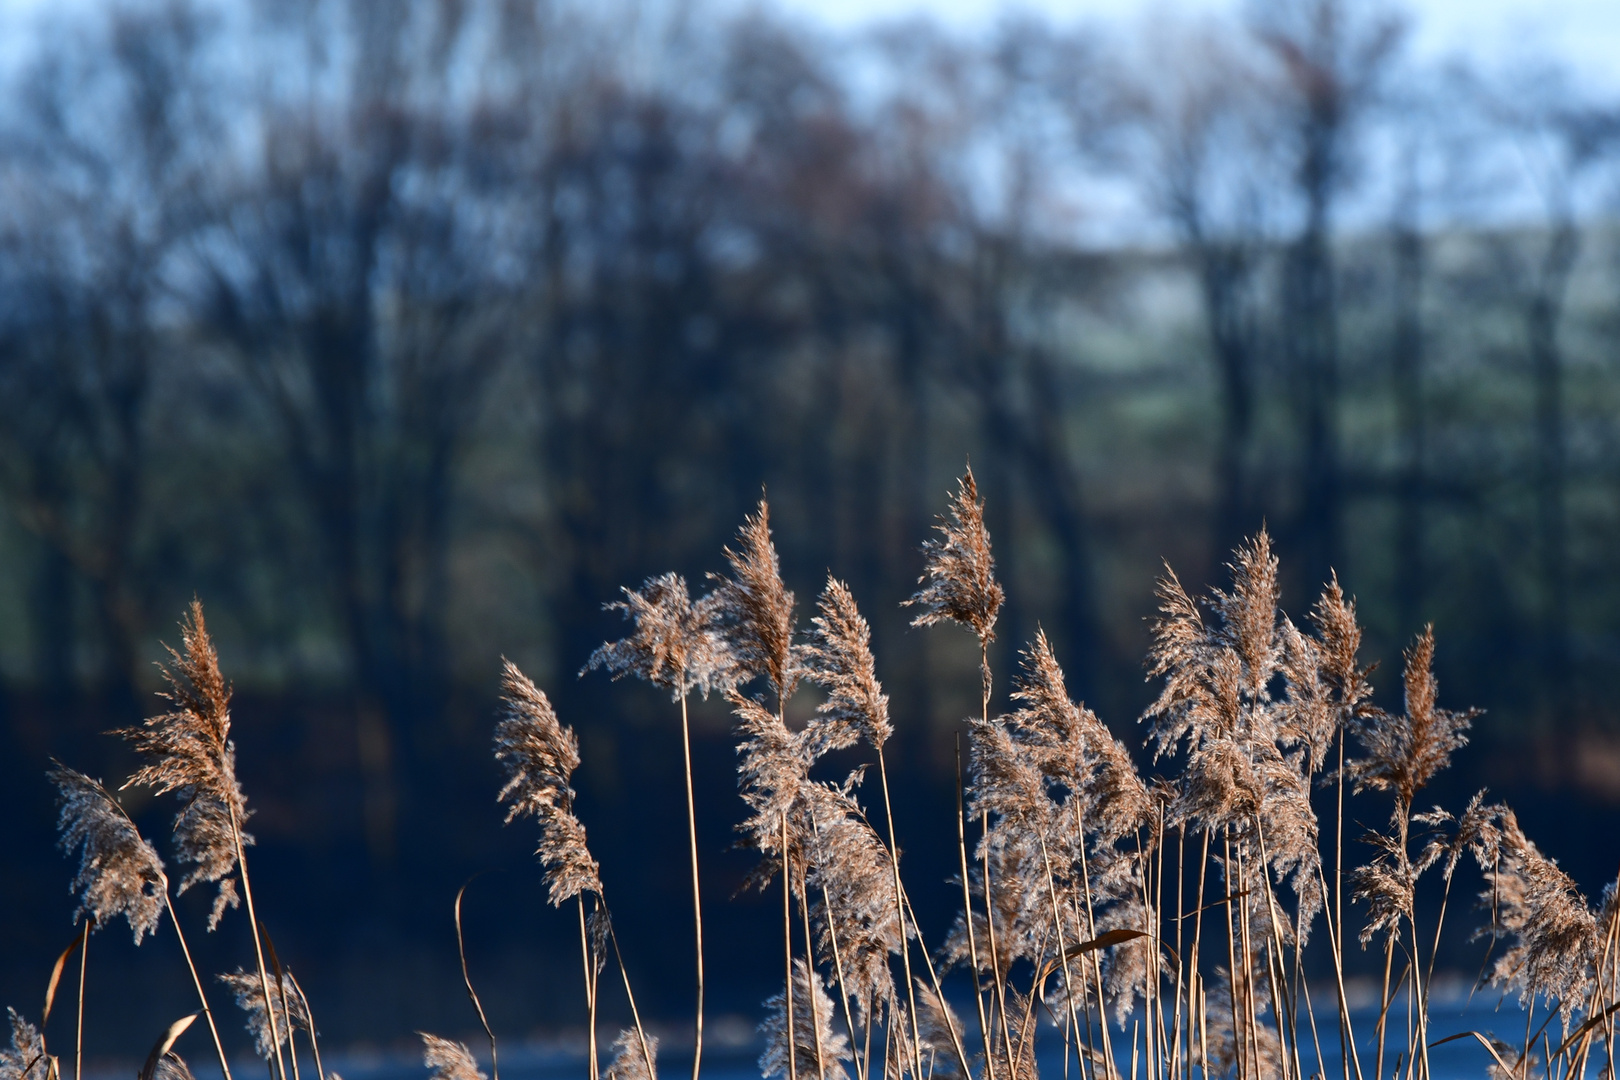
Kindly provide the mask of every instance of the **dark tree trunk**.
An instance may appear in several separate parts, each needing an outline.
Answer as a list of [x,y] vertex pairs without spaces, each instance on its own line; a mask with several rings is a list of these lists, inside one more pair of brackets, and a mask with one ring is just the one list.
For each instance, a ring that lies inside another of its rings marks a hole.
[[1401,636],[1416,634],[1423,618],[1426,597],[1425,474],[1426,415],[1424,401],[1424,347],[1421,304],[1426,263],[1423,238],[1413,222],[1404,218],[1398,220],[1393,236],[1394,258],[1395,315],[1392,348],[1392,376],[1399,454],[1399,461],[1395,484],[1395,607]]
[[1536,284],[1527,302],[1525,314],[1533,387],[1534,415],[1536,536],[1541,593],[1542,683],[1545,703],[1560,718],[1567,710],[1570,699],[1571,647],[1566,491],[1568,482],[1563,359],[1558,333],[1566,287],[1578,250],[1579,236],[1573,224],[1565,220],[1556,225],[1543,255]]

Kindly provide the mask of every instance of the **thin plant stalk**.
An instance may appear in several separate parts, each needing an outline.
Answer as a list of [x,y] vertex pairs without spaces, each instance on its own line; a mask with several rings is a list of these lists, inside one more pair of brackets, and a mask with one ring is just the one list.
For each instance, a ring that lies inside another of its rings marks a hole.
[[[1191,1078],[1192,1030],[1194,1017],[1203,1020],[1199,987],[1199,955],[1201,943],[1201,930],[1205,901],[1209,854],[1211,838],[1210,832],[1206,829],[1203,835],[1203,848],[1198,867],[1198,879],[1192,944],[1187,966],[1189,972],[1187,993],[1188,1023],[1188,1077]],[[1200,1044],[1200,1068],[1207,1080],[1208,1072],[1208,1063]]]
[[230,822],[250,925],[254,943],[257,966],[266,1007],[266,1016],[278,1074],[281,1080],[287,1080],[287,1071],[281,1050],[279,1027],[274,1010],[271,1006],[271,995],[250,882],[245,860],[245,852],[242,841],[240,826],[233,807],[230,812]]
[[[319,1080],[327,1080],[327,1075],[324,1070],[318,1044],[318,1037],[315,1031],[315,1026],[312,1013],[307,998],[298,984],[293,983],[294,992],[298,995],[303,1012],[309,1024],[308,1036]],[[492,1043],[492,1064],[493,1062],[493,1041]]]
[[1290,1036],[1283,1043],[1285,1062],[1291,1046],[1295,1078],[1304,1078],[1297,1036],[1298,1025],[1293,1000],[1281,992],[1288,987],[1283,962],[1286,952],[1281,936],[1277,912],[1278,906],[1267,869],[1270,861],[1262,825],[1257,815],[1255,821],[1256,835],[1260,848],[1260,876],[1264,889],[1271,940],[1272,963],[1268,964],[1268,976],[1271,982],[1274,1002],[1274,1014],[1279,1026],[1279,1036],[1285,1023]]
[[[1074,996],[1066,944],[1061,925],[1061,911],[1058,905],[1048,849],[1043,835],[1040,839],[1047,886],[1057,940],[1057,955],[1063,974],[1068,1017],[1071,1024],[1076,1024]],[[1065,1070],[1067,1066],[1067,1057],[1065,1053]],[[1036,995],[1032,993],[1032,1001]]]
[[1339,1002],[1341,1034],[1341,1060],[1345,1080],[1349,1080],[1351,1064],[1353,1061],[1357,1080],[1362,1080],[1359,1055],[1351,1022],[1342,974],[1343,904],[1342,892],[1343,870],[1342,862],[1345,777],[1345,730],[1341,724],[1337,733],[1338,757],[1336,789],[1334,910],[1330,919],[1331,947],[1334,962]]
[[78,982],[75,1057],[75,1080],[82,1080],[82,1051],[84,1024],[84,1010],[87,964],[87,949],[90,936],[90,930],[94,925],[94,915],[87,915],[87,923],[80,949],[81,963]]
[[587,931],[583,892],[576,894],[579,918],[579,924],[588,1019],[588,1061],[591,1080],[599,1079],[596,1029],[596,1002],[594,968]]
[[208,1024],[221,1065],[224,1080],[232,1080],[228,1062],[219,1036],[214,1018],[183,932],[174,911],[165,880],[164,884],[164,903],[169,914],[201,1004],[204,1017]]
[[[987,933],[991,956],[991,966],[996,989],[996,1003],[1000,1012],[1002,1039],[1009,1078],[1017,1078],[1017,1069],[1012,1058],[1011,1035],[1007,1017],[1004,980],[999,964],[999,955],[996,937],[992,885],[988,846],[987,844],[982,859],[985,909],[987,924]],[[982,826],[985,836],[989,836],[988,812],[984,812]]]
[[[496,1039],[481,1002],[472,985],[466,957],[461,916],[462,901],[470,880],[458,890],[453,907],[453,911],[459,957],[465,986],[488,1038],[491,1050],[491,1068],[493,1080],[499,1080],[497,1047]],[[315,1053],[317,1064],[317,1069],[321,1074],[321,1080],[325,1080],[324,1071],[322,1073],[317,1049]],[[314,1042],[313,1031],[311,1033],[312,1049]]]
[[612,945],[627,997],[639,1043],[650,1074],[653,1067],[653,1056],[642,1023],[628,976],[627,968],[617,941],[616,932],[609,921],[607,936]]
[[1182,983],[1185,972],[1181,959],[1181,951],[1184,946],[1185,866],[1185,825],[1177,828],[1178,840],[1176,907],[1176,955],[1177,961],[1170,1035],[1175,1039],[1169,1066],[1170,1080],[1180,1080],[1183,1066],[1182,1009],[1183,1004]]
[[909,945],[898,865],[898,852],[895,827],[888,786],[884,751],[881,745],[877,748],[880,771],[880,778],[889,837],[889,852],[894,886],[896,914],[900,924],[902,965],[907,989],[913,1038],[912,1047],[914,1074],[920,1080],[922,1073],[920,1050],[921,1044],[914,987],[909,956]]
[[1225,934],[1228,950],[1230,976],[1227,980],[1231,1011],[1232,1033],[1238,1052],[1236,1056],[1238,1080],[1243,1080],[1247,1075],[1248,1054],[1247,1033],[1240,1018],[1237,984],[1237,946],[1235,938],[1236,929],[1232,906],[1232,896],[1241,889],[1241,883],[1235,888],[1230,870],[1233,865],[1230,836],[1226,835],[1223,839],[1225,854],[1225,876],[1226,896],[1223,902],[1226,909]]
[[[962,1036],[950,1014],[947,1010],[944,1015],[945,1022],[952,1039],[952,1045],[964,1078],[972,1078]],[[945,1002],[943,987],[926,949],[920,949],[919,954],[922,958],[933,990],[941,1002]],[[921,929],[908,896],[903,895],[905,910],[921,941]]]
[[[1108,1033],[1108,1025],[1103,992],[1104,983],[1100,965],[1100,950],[1095,949],[1090,952],[1096,989],[1096,1003],[1099,1025],[1099,1041],[1101,1042],[1106,1071],[1110,1080],[1118,1077],[1118,1070],[1112,1052],[1112,1041]],[[1083,838],[1080,862],[1082,874],[1082,889],[1085,901],[1086,926],[1088,938],[1095,938],[1097,934],[1095,913],[1089,879],[1089,860],[1085,857]],[[1076,822],[1077,836],[1085,837],[1084,818],[1076,800]]]
[[1393,934],[1386,940],[1386,951],[1381,998],[1381,1008],[1376,1027],[1377,1046],[1376,1051],[1375,1078],[1381,1078],[1383,1074],[1383,1064],[1385,1052],[1385,1024],[1390,1001],[1389,992],[1390,973],[1392,965],[1395,944]]
[[[694,787],[688,713],[688,694],[682,692],[681,699],[682,740],[685,770],[686,794],[688,814],[696,954],[696,1010],[694,1059],[692,1067],[692,1080],[698,1080],[703,1047],[704,1005],[704,948],[695,813]],[[685,672],[683,668],[680,685],[685,685]]]
[[[867,1073],[862,1060],[856,1048],[857,1034],[849,1004],[849,999],[835,925],[829,917],[826,921],[842,1009],[849,1034],[851,1052],[856,1068],[857,1080],[865,1080]],[[830,912],[830,897],[824,885],[822,887],[824,904]]]
[[958,846],[964,905],[964,923],[967,933],[975,1001],[984,1044],[986,1080],[995,1080],[994,1057],[991,1047],[990,1027],[980,987],[980,966],[972,924],[972,908],[965,840],[965,813],[962,794],[962,775],[960,737],[958,733],[955,750]]
[[789,1080],[798,1080],[797,1076],[795,1046],[796,1040],[794,1029],[795,1022],[794,995],[792,983],[791,898],[790,857],[788,843],[787,819],[785,812],[781,818],[782,860],[784,896],[783,912],[785,968],[786,976],[784,1001],[785,1005],[786,1042],[788,1050],[789,1068]]
[[811,1016],[811,1025],[814,1041],[818,1080],[826,1080],[826,1072],[815,988],[812,980],[816,978],[815,953],[809,917],[808,895],[801,897],[800,910],[806,951],[807,985],[808,1004]]

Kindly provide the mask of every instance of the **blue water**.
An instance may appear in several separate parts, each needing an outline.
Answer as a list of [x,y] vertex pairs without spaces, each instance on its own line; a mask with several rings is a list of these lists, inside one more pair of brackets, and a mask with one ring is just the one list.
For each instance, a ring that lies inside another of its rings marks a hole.
[[[1430,1007],[1430,1065],[1437,1080],[1483,1077],[1492,1059],[1476,1039],[1467,1038],[1433,1048],[1435,1041],[1469,1030],[1497,1036],[1516,1047],[1524,1041],[1526,1014],[1514,999],[1502,1000],[1495,991],[1482,991],[1470,996],[1463,991],[1435,995]],[[588,1074],[583,1044],[501,1044],[500,1080],[581,1080]],[[426,1080],[427,1072],[417,1051],[326,1052],[324,1064],[344,1080]],[[759,1080],[757,1045],[736,1033],[720,1046],[706,1045],[702,1075],[709,1080]],[[1331,994],[1316,990],[1317,1028],[1326,1080],[1339,1080],[1341,1069],[1338,1030]],[[1072,1051],[1066,1058],[1061,1028],[1043,1025],[1038,1036],[1037,1060],[1043,1080],[1079,1076]],[[1375,1055],[1373,1035],[1377,1009],[1365,1006],[1353,1012],[1364,1078],[1373,1079]],[[1387,1078],[1395,1070],[1396,1056],[1406,1046],[1407,1013],[1403,997],[1390,1008],[1384,1074]],[[681,1080],[691,1074],[691,1048],[671,1045],[658,1054],[659,1075],[665,1080]],[[1117,1067],[1127,1079],[1131,1074],[1133,1025],[1128,1020],[1125,1032],[1114,1031],[1111,1038]],[[1318,1073],[1318,1059],[1310,1028],[1306,1022],[1300,1030],[1300,1054],[1307,1076]],[[201,1047],[189,1048],[196,1080],[223,1080],[217,1067],[212,1069]],[[258,1080],[267,1066],[254,1058],[232,1063],[234,1080]],[[1558,1046],[1562,1034],[1556,1018],[1545,1030],[1552,1046]],[[480,1042],[472,1045],[487,1073],[487,1051]],[[605,1041],[598,1052],[604,1069],[610,1056]],[[1538,1009],[1532,1029],[1539,1028],[1546,1016]],[[305,1075],[313,1077],[313,1065],[305,1062]],[[110,1076],[89,1080],[115,1080]]]

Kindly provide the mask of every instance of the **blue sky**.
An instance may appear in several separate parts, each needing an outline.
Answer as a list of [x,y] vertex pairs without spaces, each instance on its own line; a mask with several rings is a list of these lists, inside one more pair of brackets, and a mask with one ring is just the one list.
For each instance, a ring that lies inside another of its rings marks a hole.
[[[1568,60],[1590,83],[1620,92],[1620,0],[1408,0],[1403,6],[1415,16],[1413,46],[1423,55],[1434,57],[1460,52],[1491,63],[1512,60],[1528,54],[1551,55]],[[866,22],[927,12],[949,23],[965,28],[992,22],[1005,6],[998,0],[775,0],[774,4],[834,29],[852,29]],[[1123,23],[1151,18],[1156,11],[1229,10],[1233,0],[1023,0],[1019,7],[1062,21],[1093,19]]]

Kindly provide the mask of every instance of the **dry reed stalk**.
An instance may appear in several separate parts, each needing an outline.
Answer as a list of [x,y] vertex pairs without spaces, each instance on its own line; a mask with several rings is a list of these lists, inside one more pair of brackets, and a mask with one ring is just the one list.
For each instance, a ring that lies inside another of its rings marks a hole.
[[725,641],[714,625],[717,605],[712,597],[692,603],[684,578],[672,573],[648,579],[638,591],[623,589],[625,600],[606,605],[634,622],[635,633],[616,642],[605,644],[592,654],[585,669],[606,668],[615,680],[630,674],[667,689],[679,700],[688,816],[696,959],[695,1043],[692,1079],[699,1077],[703,1050],[704,970],[703,928],[688,706],[689,691],[698,688],[706,699],[712,688],[727,689],[735,682],[738,667]]
[[423,1043],[423,1064],[431,1070],[430,1080],[487,1080],[485,1074],[479,1069],[470,1051],[465,1044],[445,1039],[423,1032],[417,1032]]
[[[465,987],[490,1044],[493,1080],[499,1080],[498,1061],[498,1051],[495,1036],[487,1018],[485,1011],[471,981],[466,956],[461,914],[463,900],[466,890],[471,883],[470,879],[459,888],[453,905],[453,914],[459,959]],[[317,1071],[321,1072],[317,1050]]]
[[[202,605],[195,599],[181,624],[182,650],[168,649],[171,661],[161,669],[169,690],[161,695],[175,707],[172,711],[146,720],[141,726],[117,731],[146,762],[123,786],[148,786],[159,796],[175,791],[183,802],[173,827],[179,858],[196,866],[178,886],[181,894],[198,882],[216,882],[218,889],[207,929],[215,929],[226,908],[239,904],[232,872],[240,877],[253,940],[260,987],[274,1034],[275,1014],[269,1003],[271,992],[244,850],[254,839],[242,829],[250,812],[235,773],[235,745],[230,739],[229,688],[221,675],[216,650],[206,628]],[[272,1043],[278,1077],[288,1080],[278,1038]]]
[[588,893],[596,898],[598,921],[607,919],[598,864],[588,850],[585,828],[573,812],[574,793],[569,780],[579,764],[578,740],[573,730],[561,725],[547,697],[511,661],[503,661],[503,711],[494,735],[495,756],[508,776],[496,799],[509,803],[506,824],[521,816],[534,817],[542,833],[536,853],[543,864],[551,904],[557,908],[571,898],[577,902],[588,1021],[588,1044],[592,1080],[599,1076],[596,1032],[597,980],[605,959],[600,948],[592,950],[583,897]]

